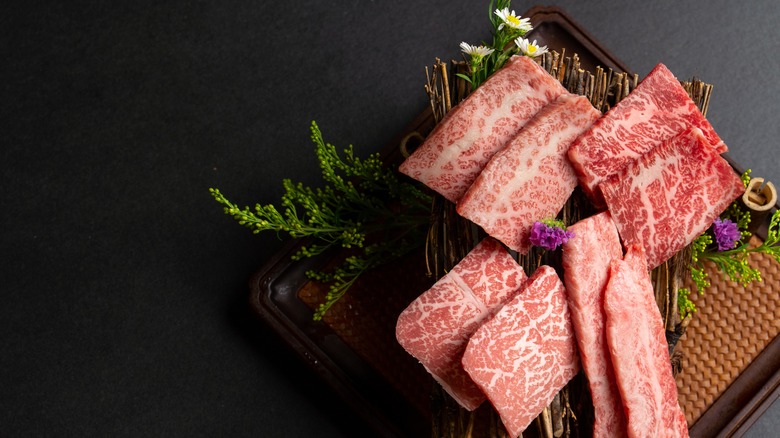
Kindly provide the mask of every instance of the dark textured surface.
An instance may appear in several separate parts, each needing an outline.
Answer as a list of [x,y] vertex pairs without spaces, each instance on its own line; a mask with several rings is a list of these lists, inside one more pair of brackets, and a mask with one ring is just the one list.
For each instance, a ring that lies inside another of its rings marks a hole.
[[[0,17],[0,166],[0,292],[0,436],[359,436],[354,417],[274,334],[252,317],[246,304],[247,279],[283,243],[272,235],[254,237],[225,216],[209,196],[207,187],[217,187],[240,204],[277,202],[283,177],[316,183],[319,174],[308,136],[309,121],[317,120],[327,140],[341,146],[352,142],[361,155],[380,149],[425,107],[424,68],[436,58],[458,57],[458,43],[488,39],[487,5],[480,2],[132,2],[58,2],[7,3]],[[780,157],[776,151],[780,59],[774,56],[780,46],[780,11],[771,0],[743,3],[725,1],[657,2],[556,2],[621,60],[642,76],[661,60],[681,79],[695,75],[715,85],[709,118],[739,163],[774,181],[780,181]],[[778,429],[777,405],[754,427],[756,437]],[[515,2],[518,13],[534,4]]]

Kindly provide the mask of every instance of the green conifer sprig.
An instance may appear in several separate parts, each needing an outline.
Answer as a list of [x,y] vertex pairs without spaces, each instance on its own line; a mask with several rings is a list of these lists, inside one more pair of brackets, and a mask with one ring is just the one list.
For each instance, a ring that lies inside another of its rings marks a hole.
[[355,254],[347,257],[343,263],[330,271],[311,271],[306,273],[311,279],[331,283],[325,300],[314,313],[314,320],[321,319],[325,312],[342,297],[362,274],[369,270],[406,254],[422,245],[429,220],[431,198],[413,183],[401,181],[393,169],[384,164],[378,153],[363,159],[356,157],[350,144],[340,155],[335,146],[324,141],[320,130],[316,123],[312,121],[311,133],[325,186],[314,188],[285,179],[281,182],[285,191],[281,198],[280,208],[270,204],[242,208],[230,201],[216,188],[209,189],[216,201],[224,206],[224,212],[255,233],[272,231],[295,238],[312,237],[312,243],[299,249],[292,257],[296,260],[315,256],[335,247],[355,250]]

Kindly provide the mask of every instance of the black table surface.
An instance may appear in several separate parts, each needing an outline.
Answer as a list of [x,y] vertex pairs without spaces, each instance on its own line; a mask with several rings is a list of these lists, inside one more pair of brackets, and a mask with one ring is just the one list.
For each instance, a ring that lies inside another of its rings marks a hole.
[[[307,128],[315,119],[329,142],[342,146],[352,143],[361,156],[382,148],[425,108],[424,68],[437,58],[459,58],[459,43],[489,39],[488,2],[459,1],[397,2],[302,2],[171,1],[167,2],[7,2],[0,17],[0,166],[0,291],[0,436],[363,436],[359,419],[248,309],[246,280],[285,243],[275,235],[254,236],[227,217],[209,195],[208,187],[217,187],[239,204],[277,203],[283,177],[316,185],[319,175]],[[774,147],[780,135],[780,56],[780,10],[773,1],[597,2],[556,2],[609,50],[642,77],[661,61],[680,78],[698,77],[715,85],[708,116],[735,160],[770,180],[780,181],[780,159]],[[780,406],[773,407],[753,428],[751,436],[770,436],[780,429]],[[535,4],[515,2],[512,7],[520,14]]]

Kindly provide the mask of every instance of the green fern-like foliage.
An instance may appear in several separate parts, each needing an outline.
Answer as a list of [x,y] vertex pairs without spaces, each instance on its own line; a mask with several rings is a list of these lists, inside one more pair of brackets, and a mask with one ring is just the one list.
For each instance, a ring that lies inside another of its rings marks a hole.
[[210,192],[216,201],[224,206],[224,212],[255,233],[269,231],[285,233],[294,238],[311,237],[312,243],[301,248],[292,258],[297,260],[318,255],[332,248],[339,247],[355,251],[342,264],[329,271],[307,271],[309,278],[330,283],[329,292],[314,314],[314,319],[319,320],[350,288],[363,273],[406,254],[422,245],[424,241],[424,233],[428,224],[431,198],[412,183],[400,180],[394,169],[384,164],[378,153],[362,159],[354,155],[352,146],[346,147],[340,155],[335,146],[324,141],[317,123],[312,122],[311,134],[325,186],[314,188],[286,179],[281,182],[285,191],[281,199],[280,208],[270,204],[242,208],[230,201],[217,188],[211,188]]

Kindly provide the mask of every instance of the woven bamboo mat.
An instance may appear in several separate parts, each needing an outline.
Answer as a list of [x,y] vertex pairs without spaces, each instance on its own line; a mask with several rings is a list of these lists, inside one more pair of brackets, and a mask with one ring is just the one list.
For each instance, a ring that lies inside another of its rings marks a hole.
[[[698,310],[676,348],[683,353],[682,368],[676,377],[680,404],[684,411],[689,425],[693,424],[755,358],[780,332],[780,265],[772,257],[765,254],[752,254],[750,263],[760,270],[763,281],[753,283],[746,288],[725,278],[711,265],[707,269],[712,285],[702,295],[690,294]],[[692,290],[693,284],[689,279],[685,286]],[[758,245],[761,241],[754,237],[751,243]]]

